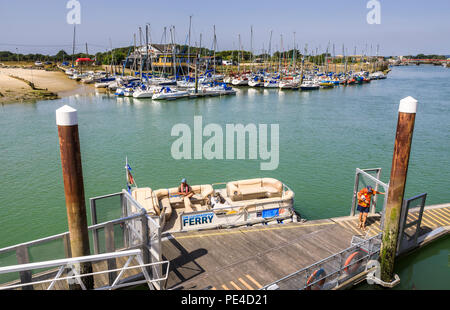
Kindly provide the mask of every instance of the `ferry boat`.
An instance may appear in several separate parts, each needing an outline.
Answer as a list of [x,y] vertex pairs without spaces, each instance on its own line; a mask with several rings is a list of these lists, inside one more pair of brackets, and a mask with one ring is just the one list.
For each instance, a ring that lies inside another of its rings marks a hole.
[[[149,187],[131,189],[131,197],[147,211],[148,215],[160,220],[163,231],[169,233],[196,230],[224,228],[241,226],[245,225],[278,224],[299,221],[293,207],[294,201],[294,192],[286,185],[274,178],[258,178],[234,181],[224,183],[197,185],[191,186],[194,196],[188,199],[178,194],[178,187],[153,190]],[[217,185],[225,185],[225,187],[214,189]]]

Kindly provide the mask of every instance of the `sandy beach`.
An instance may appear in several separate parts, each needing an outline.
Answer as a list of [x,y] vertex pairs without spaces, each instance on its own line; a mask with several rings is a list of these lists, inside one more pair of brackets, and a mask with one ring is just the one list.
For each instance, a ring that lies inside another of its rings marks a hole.
[[[45,99],[53,99],[60,97],[69,96],[78,93],[92,92],[93,88],[89,86],[80,84],[75,81],[69,79],[63,72],[57,71],[48,71],[36,69],[12,68],[4,67],[0,69],[0,103],[9,103],[23,101]],[[26,81],[33,83],[33,85],[40,90],[33,90]],[[15,77],[21,78],[19,79],[13,77]],[[19,80],[23,79],[27,81]]]

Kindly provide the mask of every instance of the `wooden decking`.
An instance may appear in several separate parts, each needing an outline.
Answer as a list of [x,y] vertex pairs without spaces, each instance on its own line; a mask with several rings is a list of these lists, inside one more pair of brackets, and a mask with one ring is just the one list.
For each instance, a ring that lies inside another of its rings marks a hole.
[[[353,236],[357,235],[368,237],[380,234],[380,215],[369,216],[367,223],[367,231],[363,231],[357,227],[358,217],[343,217],[286,224],[244,227],[231,229],[198,231],[173,234],[162,239],[163,260],[170,260],[170,272],[164,287],[168,289],[181,289],[254,290],[258,289],[281,278],[349,247]],[[419,234],[423,235],[437,228],[450,225],[450,204],[425,207]],[[107,273],[94,276],[96,288],[108,285],[109,281]],[[67,280],[57,281],[54,289],[64,290],[68,289]],[[93,265],[94,272],[108,269],[105,261]],[[127,270],[122,279],[140,274],[140,269]],[[128,257],[116,258],[117,269],[122,267]],[[408,221],[417,220],[418,210],[408,214]],[[34,285],[33,289],[47,289],[49,283]],[[33,275],[33,279],[48,277],[41,274]],[[413,227],[405,232],[412,234]]]
[[[169,277],[165,287],[171,289],[194,289],[245,290],[258,289],[297,270],[301,269],[342,250],[350,246],[351,240],[353,235],[368,236],[373,236],[380,233],[380,215],[368,217],[367,231],[363,231],[357,227],[358,221],[357,217],[344,217],[295,223],[198,232],[176,233],[170,238],[163,241],[163,256],[171,262]],[[420,229],[421,236],[439,227],[450,225],[450,204],[426,207],[424,212]],[[417,219],[417,211],[409,214],[408,219],[413,220]]]

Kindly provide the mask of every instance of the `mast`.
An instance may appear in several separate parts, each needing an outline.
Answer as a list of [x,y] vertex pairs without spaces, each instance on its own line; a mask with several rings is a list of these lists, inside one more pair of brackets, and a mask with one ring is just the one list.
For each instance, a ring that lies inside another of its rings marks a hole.
[[241,54],[241,41],[240,34],[238,34],[238,40],[239,44],[238,51],[238,75],[240,75],[240,70]]
[[142,81],[142,54],[141,50],[142,46],[142,30],[140,26],[139,29],[139,46],[140,46],[139,50],[139,54],[140,60],[139,64],[140,78],[141,83]]
[[281,33],[280,38],[280,45],[279,62],[279,69],[278,69],[280,77],[280,82],[281,80],[281,75],[282,77],[281,70],[281,62],[282,62],[281,58],[283,50],[283,39],[282,39],[283,37]]
[[251,26],[251,46],[250,50],[251,54],[251,63],[250,70],[252,74],[253,72],[253,26]]
[[176,65],[175,48],[174,40],[175,32],[175,26],[173,26],[170,28],[171,38],[172,51],[173,73],[176,81],[177,72],[176,71]]
[[136,34],[134,34],[134,55],[133,60],[134,58],[133,63],[133,77],[136,71],[136,55],[137,57],[136,52]]
[[188,56],[187,60],[188,66],[188,78],[190,75],[190,53],[191,37],[191,25],[192,15],[190,15],[189,18],[189,25],[188,42]]
[[268,63],[269,68],[268,68],[270,72],[271,64],[271,59],[272,61],[271,57],[272,59],[271,55],[272,57],[271,52],[271,43],[273,30],[271,30],[270,33],[269,46],[268,53],[269,61],[269,65]]
[[213,33],[214,31],[213,44],[214,48],[213,61],[214,74],[216,74],[216,63],[215,59],[216,51],[216,38],[215,25],[213,25]]
[[[110,66],[111,68],[111,72],[114,76],[116,74],[115,69],[114,55],[113,50],[111,38],[108,40],[110,41],[111,55],[111,62]],[[114,69],[114,74],[113,72]]]
[[146,69],[147,77],[148,79],[149,63],[149,49],[148,42],[149,44],[148,40],[149,28],[147,23],[146,25],[146,60],[145,58],[146,64]]
[[335,57],[336,57],[335,52],[335,45],[333,42],[333,54],[334,70],[335,75],[337,72],[336,66],[336,62]]
[[296,55],[297,57],[296,52],[296,33],[295,31],[293,32],[294,36],[294,40],[293,57],[293,72],[295,75],[296,67]]
[[73,41],[73,45],[72,60],[72,69],[74,66],[74,62],[75,46],[75,41],[76,29],[76,25],[74,22],[74,28]]

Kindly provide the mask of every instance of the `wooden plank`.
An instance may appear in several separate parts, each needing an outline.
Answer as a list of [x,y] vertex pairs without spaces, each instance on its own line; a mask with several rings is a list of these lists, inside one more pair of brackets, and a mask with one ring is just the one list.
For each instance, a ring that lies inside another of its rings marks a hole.
[[439,215],[433,213],[432,214],[430,210],[423,215],[425,215],[429,218],[433,220],[435,222],[442,226],[446,226],[446,222],[443,218],[439,217]]
[[447,226],[450,222],[450,214],[445,213],[444,210],[438,209],[434,209],[433,211],[437,214],[439,215],[446,220]]

